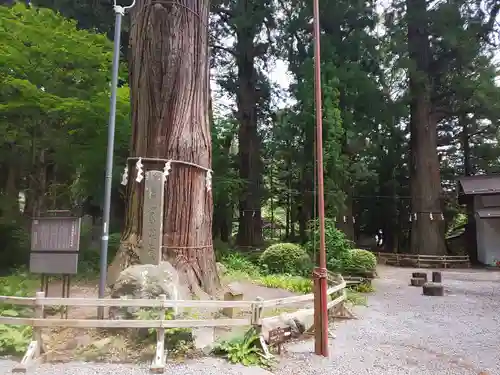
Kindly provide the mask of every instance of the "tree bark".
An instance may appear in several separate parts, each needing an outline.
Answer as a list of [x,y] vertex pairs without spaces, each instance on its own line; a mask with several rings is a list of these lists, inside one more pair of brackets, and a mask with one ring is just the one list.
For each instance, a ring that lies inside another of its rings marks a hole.
[[239,35],[236,50],[236,58],[238,69],[238,87],[237,96],[239,128],[238,134],[240,167],[239,174],[241,180],[245,182],[245,187],[239,203],[239,225],[236,244],[246,247],[260,246],[263,241],[261,208],[262,186],[262,163],[260,153],[260,142],[257,125],[257,104],[258,100],[257,87],[257,72],[254,65],[255,64],[253,36]]
[[414,65],[409,69],[411,101],[410,108],[410,129],[411,133],[410,146],[411,159],[410,166],[410,176],[412,212],[417,214],[417,219],[412,221],[411,248],[411,253],[441,255],[446,253],[443,222],[440,218],[442,213],[440,198],[441,192],[440,169],[437,151],[437,124],[431,115],[432,106],[429,67],[431,56],[429,41],[428,18],[425,0],[407,0],[408,36],[408,45],[410,58]]
[[[207,25],[210,5],[209,0],[181,1],[177,3],[162,1],[138,0],[131,15],[129,82],[131,90],[132,128],[131,155],[135,157],[147,157],[177,160],[197,164],[207,169],[211,166],[211,140],[209,118],[209,62]],[[212,193],[205,188],[206,173],[203,169],[172,162],[172,168],[165,185],[165,205],[163,221],[162,258],[172,263],[194,293],[214,293],[220,285],[216,269],[211,232],[212,226]],[[127,191],[126,215],[121,247],[109,270],[108,284],[115,281],[119,271],[138,261],[141,249],[143,196],[144,182],[136,183],[134,163],[130,163],[130,176]],[[164,162],[154,163],[144,161],[144,170],[163,169]]]

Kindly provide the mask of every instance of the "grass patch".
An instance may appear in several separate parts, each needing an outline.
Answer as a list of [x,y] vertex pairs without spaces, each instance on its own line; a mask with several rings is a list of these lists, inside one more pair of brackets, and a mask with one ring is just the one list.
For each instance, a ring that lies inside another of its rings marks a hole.
[[371,293],[375,291],[374,287],[369,283],[360,283],[362,284],[353,285],[350,289],[355,292],[360,293]]
[[261,276],[254,280],[258,284],[271,288],[277,288],[287,290],[295,293],[306,294],[312,292],[313,284],[312,280],[300,276],[282,275],[267,275]]
[[367,306],[367,297],[360,293],[355,291],[350,290],[352,289],[347,289],[346,294],[347,301],[353,305],[358,306]]

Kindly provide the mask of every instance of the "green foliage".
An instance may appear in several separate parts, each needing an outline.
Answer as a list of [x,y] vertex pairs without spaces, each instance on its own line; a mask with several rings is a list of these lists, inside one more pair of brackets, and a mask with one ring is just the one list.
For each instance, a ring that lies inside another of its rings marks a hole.
[[367,297],[358,292],[348,289],[346,295],[347,301],[353,305],[358,306],[366,306],[367,304]]
[[294,275],[282,274],[269,274],[263,275],[260,269],[246,257],[239,253],[233,253],[223,258],[222,262],[227,268],[227,274],[226,278],[237,280],[245,280],[252,281],[258,284],[271,288],[278,288],[288,290],[292,292],[305,294],[311,292],[312,288],[312,279]]
[[217,261],[221,261],[225,257],[230,255],[234,251],[230,245],[229,243],[221,241],[219,238],[215,238],[213,242],[214,251],[216,256]]
[[260,256],[260,263],[266,268],[268,272],[273,273],[293,274],[298,275],[302,274],[306,271],[311,269],[311,261],[306,251],[301,246],[291,243],[279,243],[269,246]]
[[363,274],[364,273],[372,272],[376,270],[377,260],[375,255],[371,252],[367,250],[359,249],[353,249],[349,251],[348,256],[344,258],[342,268],[345,273]]
[[369,283],[362,283],[355,285],[350,288],[353,291],[359,293],[371,293],[375,291],[375,290],[371,284]]
[[259,336],[255,330],[252,328],[242,337],[237,337],[231,340],[221,342],[215,347],[214,352],[216,354],[225,356],[229,362],[234,364],[239,363],[245,366],[259,366],[268,368],[272,364],[270,359],[266,358],[260,344]]
[[[91,195],[102,196],[103,177],[101,167],[105,162],[109,105],[109,82],[112,52],[112,43],[103,35],[77,28],[75,21],[67,19],[49,9],[39,9],[18,3],[10,7],[0,6],[0,138],[5,141],[0,147],[0,168],[3,175],[11,170],[15,172],[14,188],[6,195],[11,202],[15,202],[19,190],[24,191],[32,206],[44,209],[55,209],[68,208]],[[129,118],[129,89],[125,86],[118,88],[117,101],[115,165],[123,165],[128,152],[128,143],[130,135]],[[14,214],[6,211],[0,214],[13,221]],[[114,182],[118,182],[120,170],[115,167]],[[7,193],[0,184],[0,197]],[[127,72],[122,68],[121,75]]]
[[[165,347],[175,355],[182,355],[193,349],[193,338],[191,329],[187,328],[167,328],[165,331]],[[169,310],[165,312],[164,316],[161,316],[161,312],[157,309],[150,309],[142,308],[134,314],[135,318],[142,320],[158,320],[161,318],[164,320],[171,320],[175,319],[173,312]],[[146,331],[146,334],[139,334],[139,338],[147,342],[156,342],[156,328],[151,328]]]
[[271,288],[275,288],[284,289],[296,293],[306,294],[312,292],[313,284],[312,280],[307,278],[298,276],[282,275],[266,275],[258,278],[256,282],[267,287]]
[[245,273],[250,276],[256,276],[260,275],[260,271],[257,265],[253,263],[246,257],[239,253],[235,252],[223,257],[222,262],[227,268],[229,273],[236,271],[237,272],[241,272]]
[[[8,354],[13,355],[23,354],[26,350],[27,346],[31,340],[32,329],[31,326],[0,325],[0,354],[4,355]],[[33,291],[36,290],[36,280],[32,279],[26,272],[20,271],[12,275],[0,278],[0,295],[25,297],[33,295]],[[0,315],[10,317],[29,317],[33,314],[31,310],[18,305],[0,305]]]
[[19,217],[13,220],[8,219],[0,216],[0,265],[3,270],[23,264],[27,264],[29,259],[29,251],[30,247],[29,238],[29,234],[27,228],[27,223]]
[[[352,242],[346,239],[345,234],[336,228],[334,220],[330,219],[325,219],[325,242],[327,257],[327,269],[334,272],[342,271],[344,264],[350,259],[350,251],[352,248]],[[311,239],[306,243],[306,248],[311,257],[317,256],[319,248],[319,226],[317,222],[313,222],[311,225]]]
[[[100,267],[100,247],[94,248],[84,249],[80,252],[79,263],[79,269],[84,273],[88,273],[90,274],[98,272]],[[108,241],[108,262],[112,261],[119,248],[120,244],[121,237],[121,233],[110,233]]]

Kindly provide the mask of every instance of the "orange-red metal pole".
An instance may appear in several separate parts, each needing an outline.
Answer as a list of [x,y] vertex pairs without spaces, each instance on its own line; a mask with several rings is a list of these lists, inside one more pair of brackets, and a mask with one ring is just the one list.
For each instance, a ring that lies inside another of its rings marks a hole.
[[313,0],[314,34],[314,65],[315,87],[316,127],[317,177],[318,209],[320,237],[319,248],[319,264],[313,272],[315,291],[315,354],[328,357],[328,332],[327,287],[326,253],[325,242],[325,220],[324,197],[323,164],[322,117],[321,65],[320,54],[320,36],[319,13],[319,0]]

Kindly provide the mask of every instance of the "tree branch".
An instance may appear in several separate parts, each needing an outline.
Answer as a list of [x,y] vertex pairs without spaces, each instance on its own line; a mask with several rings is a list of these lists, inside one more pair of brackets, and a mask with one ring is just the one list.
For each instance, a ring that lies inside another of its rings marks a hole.
[[235,57],[239,56],[238,55],[235,51],[229,48],[223,46],[212,44],[211,43],[210,48],[211,48],[215,50],[218,50],[226,52],[230,54]]

